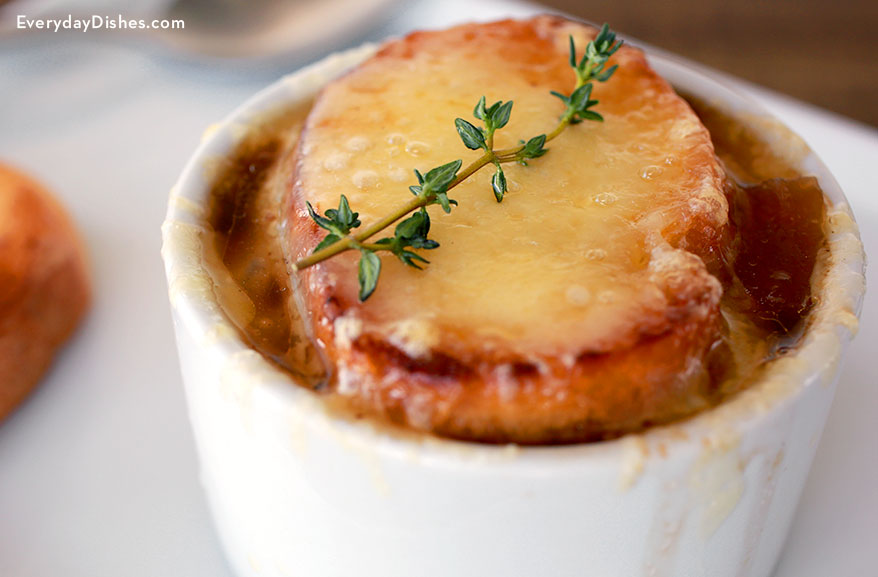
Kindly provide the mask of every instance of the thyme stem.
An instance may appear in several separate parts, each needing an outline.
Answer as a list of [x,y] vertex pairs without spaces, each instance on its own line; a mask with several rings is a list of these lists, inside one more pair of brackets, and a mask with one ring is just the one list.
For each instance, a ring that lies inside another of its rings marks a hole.
[[[347,236],[327,247],[313,253],[307,257],[301,259],[294,264],[296,270],[307,268],[343,252],[357,247],[367,240],[417,209],[424,207],[432,203],[434,199],[419,196],[411,200],[386,216],[356,234]],[[493,161],[496,155],[492,152],[485,152],[482,156],[460,171],[457,176],[448,186],[449,190],[455,187],[480,169]]]

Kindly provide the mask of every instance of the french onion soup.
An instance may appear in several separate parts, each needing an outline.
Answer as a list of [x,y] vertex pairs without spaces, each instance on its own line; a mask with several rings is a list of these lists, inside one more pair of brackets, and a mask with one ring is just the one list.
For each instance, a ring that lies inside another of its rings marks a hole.
[[[210,210],[213,242],[206,243],[218,297],[230,317],[255,349],[351,415],[441,436],[486,443],[556,444],[604,440],[694,415],[748,386],[773,359],[796,346],[813,303],[812,276],[825,244],[826,201],[815,179],[800,174],[741,121],[704,102],[682,96],[652,70],[640,50],[615,44],[590,27],[545,15],[529,20],[466,25],[439,32],[420,32],[389,43],[354,70],[330,83],[307,109],[278,110],[254,124],[233,153],[214,171]],[[347,237],[345,248],[320,261],[314,258]],[[357,233],[384,222],[388,225],[367,239],[354,239]],[[589,59],[589,42],[598,56],[603,45],[609,60]]]

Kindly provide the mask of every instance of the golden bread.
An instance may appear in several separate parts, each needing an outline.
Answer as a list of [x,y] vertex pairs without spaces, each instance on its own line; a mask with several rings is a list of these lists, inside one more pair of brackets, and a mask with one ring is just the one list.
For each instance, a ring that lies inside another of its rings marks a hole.
[[91,289],[86,269],[83,245],[65,211],[43,186],[20,172],[0,164],[0,421],[12,411],[35,386],[49,367],[55,354],[76,328],[89,306]]
[[[609,62],[620,66],[611,80],[593,89],[605,122],[574,124],[548,146],[550,153],[526,166],[508,165],[509,194],[497,205],[490,188],[491,170],[483,170],[450,192],[460,205],[447,216],[433,206],[431,235],[442,247],[425,255],[432,262],[421,272],[385,256],[378,289],[366,303],[358,302],[357,253],[347,253],[300,272],[297,277],[312,334],[335,370],[332,386],[358,408],[423,431],[485,442],[553,443],[604,438],[681,417],[704,407],[712,385],[710,360],[723,328],[717,270],[729,225],[723,173],[707,132],[689,106],[650,68],[642,51],[626,45]],[[297,172],[288,194],[287,254],[291,260],[307,256],[324,236],[307,213],[306,201],[322,214],[345,194],[366,226],[409,199],[414,169],[424,171],[461,157],[465,165],[479,155],[464,148],[454,128],[455,117],[469,118],[478,99],[515,101],[510,123],[496,136],[499,149],[552,129],[564,107],[549,92],[569,93],[576,79],[567,61],[568,35],[573,35],[581,51],[597,30],[555,17],[543,16],[528,20],[465,25],[439,32],[419,32],[387,44],[373,57],[323,90],[307,119],[297,151]]]

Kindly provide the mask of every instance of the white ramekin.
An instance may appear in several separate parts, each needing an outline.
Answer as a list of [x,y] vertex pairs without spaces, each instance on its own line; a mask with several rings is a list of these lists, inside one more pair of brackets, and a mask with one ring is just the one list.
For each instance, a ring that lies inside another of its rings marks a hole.
[[823,275],[813,323],[798,351],[777,361],[759,383],[716,408],[683,422],[609,442],[561,447],[486,446],[411,435],[402,436],[363,422],[352,422],[327,411],[320,398],[272,366],[242,340],[217,303],[203,256],[208,165],[231,151],[249,123],[267,111],[310,100],[325,83],[375,52],[371,45],[325,59],[275,83],[239,108],[201,143],[172,192],[163,232],[163,253],[189,411],[201,462],[202,478],[228,558],[240,576],[513,577],[768,576],[777,561],[831,404],[842,353],[855,330],[864,289],[864,258],[855,223],[836,181],[805,144],[742,95],[668,57],[651,57],[654,67],[679,88],[738,114],[774,142],[807,173],[816,175],[831,201],[830,263]]

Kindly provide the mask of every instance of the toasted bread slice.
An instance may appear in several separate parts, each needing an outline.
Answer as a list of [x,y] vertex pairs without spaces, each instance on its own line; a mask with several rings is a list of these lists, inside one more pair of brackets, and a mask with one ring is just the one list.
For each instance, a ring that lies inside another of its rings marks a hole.
[[45,373],[58,349],[71,335],[88,307],[90,299],[90,285],[86,271],[83,246],[70,220],[56,200],[38,183],[21,173],[0,164],[0,421],[19,404]]
[[[610,61],[620,67],[611,81],[593,88],[605,121],[575,124],[549,145],[550,153],[526,166],[508,165],[509,192],[501,205],[493,200],[488,169],[451,191],[460,205],[447,216],[433,206],[431,235],[442,247],[429,253],[430,265],[420,272],[385,256],[377,292],[365,303],[357,302],[357,254],[348,253],[298,273],[314,336],[336,368],[335,388],[360,407],[421,430],[477,441],[535,443],[569,442],[608,437],[679,417],[703,407],[710,384],[707,356],[719,338],[721,285],[707,268],[722,248],[728,224],[722,172],[708,134],[688,105],[650,68],[642,52],[626,45]],[[568,35],[573,35],[581,51],[597,31],[559,18],[544,16],[529,20],[466,25],[440,32],[420,32],[387,44],[378,54],[324,89],[308,118],[298,149],[297,174],[289,194],[288,255],[297,259],[311,252],[323,235],[307,215],[306,200],[322,212],[337,205],[340,193],[346,195],[364,223],[373,222],[408,200],[413,168],[423,171],[461,157],[466,165],[479,155],[463,147],[454,128],[455,117],[469,118],[477,99],[515,101],[510,123],[496,136],[499,149],[553,129],[564,107],[549,92],[569,93],[576,79],[567,59]]]

